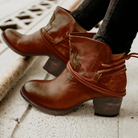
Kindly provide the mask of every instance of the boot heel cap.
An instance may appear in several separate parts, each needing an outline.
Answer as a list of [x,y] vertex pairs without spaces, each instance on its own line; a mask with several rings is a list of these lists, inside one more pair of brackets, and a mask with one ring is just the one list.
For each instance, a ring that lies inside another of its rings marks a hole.
[[105,117],[115,117],[119,115],[119,113],[114,115],[107,115],[96,113],[93,114],[95,115]]

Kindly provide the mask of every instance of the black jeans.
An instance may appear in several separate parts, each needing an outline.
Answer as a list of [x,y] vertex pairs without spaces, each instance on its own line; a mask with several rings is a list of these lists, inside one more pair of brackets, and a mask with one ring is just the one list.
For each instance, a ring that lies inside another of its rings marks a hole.
[[98,23],[103,19],[107,10],[110,0],[84,0],[79,6],[76,10],[72,11],[71,14],[80,25],[88,31],[90,30]]
[[[136,37],[137,32],[138,28],[138,0],[110,0],[110,1],[108,8],[104,17],[103,22],[93,39],[103,42],[110,46],[113,54],[116,54],[125,52],[126,54],[130,52],[131,46],[135,37]],[[93,22],[95,19],[93,18],[96,18],[97,23],[98,22],[97,18],[100,20],[103,16],[103,12],[106,8],[108,2],[105,0],[86,0],[74,11],[71,13],[72,15],[79,24],[87,30],[93,27],[93,25],[91,22]],[[101,5],[104,7],[97,9],[99,10],[98,14],[95,12],[97,8],[92,9],[94,3],[95,3],[95,7],[98,7],[98,3],[100,8],[101,6],[99,5]],[[103,2],[107,3],[105,5],[106,5],[106,6],[103,6]],[[86,3],[85,7],[81,5],[84,4]],[[91,13],[92,13],[96,14],[93,16]],[[89,27],[84,27],[87,26],[87,23]],[[96,15],[100,17],[95,17]],[[100,1],[101,1],[102,4],[100,4]],[[90,24],[90,22],[91,23],[91,27]]]

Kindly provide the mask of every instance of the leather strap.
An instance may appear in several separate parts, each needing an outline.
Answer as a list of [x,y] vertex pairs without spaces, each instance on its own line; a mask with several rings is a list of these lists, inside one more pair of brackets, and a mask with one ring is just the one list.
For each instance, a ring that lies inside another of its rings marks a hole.
[[[103,96],[103,94],[108,96],[117,97],[122,97],[126,95],[126,91],[120,92],[111,91],[100,87],[95,85],[91,83],[92,79],[90,78],[85,77],[80,75],[80,74],[73,70],[72,65],[71,67],[70,61],[68,61],[67,66],[67,67],[70,72],[79,82],[92,89],[97,91],[97,92],[102,94]],[[119,64],[119,66],[120,67],[122,68],[123,66],[124,69],[121,69],[120,72],[125,72],[126,70],[124,67],[125,67],[124,62],[125,64],[125,60],[127,60],[131,58],[132,57],[138,58],[138,56],[134,56],[137,55],[138,55],[138,53],[132,53],[128,55],[125,55],[125,58],[119,61],[115,62],[111,64],[103,64],[103,66],[110,67],[114,66],[115,64],[115,66]],[[106,72],[111,70],[111,69],[109,70],[102,70],[101,73]],[[115,69],[115,68],[112,68],[112,70]],[[122,63],[121,66],[120,63],[121,63]],[[116,69],[117,68],[118,68],[117,66]]]
[[121,93],[111,91],[97,86],[93,84],[86,78],[84,80],[84,77],[83,77],[78,73],[73,70],[70,64],[70,60],[67,64],[67,67],[71,74],[80,82],[86,86],[92,89],[97,91],[97,92],[102,94],[103,96],[103,94],[108,96],[117,97],[122,97],[126,95],[126,92],[125,91]]

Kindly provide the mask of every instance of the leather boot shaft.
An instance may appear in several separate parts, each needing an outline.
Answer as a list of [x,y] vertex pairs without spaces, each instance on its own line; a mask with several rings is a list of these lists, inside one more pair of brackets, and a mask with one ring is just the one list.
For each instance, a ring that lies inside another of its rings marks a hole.
[[70,63],[74,71],[81,75],[82,77],[83,78],[90,81],[90,83],[91,83],[104,88],[112,91],[121,92],[125,91],[127,79],[126,78],[126,74],[125,57],[124,53],[113,55],[109,46],[101,42],[93,40],[92,39],[90,35],[91,34],[87,34],[83,33],[83,35],[80,33],[73,33],[69,35],[70,39]]
[[68,37],[68,33],[69,34],[75,30],[75,31],[78,31],[76,30],[75,29],[76,23],[75,19],[70,15],[70,11],[67,10],[63,8],[58,6],[54,12],[48,24],[44,27],[47,33],[48,33],[48,37],[46,34],[47,39],[51,39],[49,40],[55,44],[60,43],[58,42],[64,41],[62,40]]

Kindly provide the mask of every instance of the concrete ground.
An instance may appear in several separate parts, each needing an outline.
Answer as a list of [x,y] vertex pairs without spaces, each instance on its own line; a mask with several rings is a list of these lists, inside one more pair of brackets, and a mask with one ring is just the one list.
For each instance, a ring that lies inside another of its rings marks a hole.
[[[126,62],[127,70],[127,77],[128,81],[127,86],[127,95],[124,97],[119,116],[113,118],[107,117],[100,117],[94,115],[94,109],[92,101],[87,102],[75,112],[69,114],[64,116],[54,116],[43,113],[39,111],[35,108],[31,106],[21,97],[20,93],[20,89],[25,82],[29,80],[36,79],[52,79],[55,77],[44,71],[42,68],[48,58],[46,55],[41,57],[36,57],[31,64],[27,69],[22,75],[19,80],[15,80],[16,84],[10,88],[4,99],[0,103],[0,138],[137,138],[138,136],[138,75],[138,59],[132,58]],[[1,31],[5,28],[12,27],[16,29],[20,32],[28,34],[34,32],[42,27],[46,25],[52,14],[56,6],[59,5],[65,8],[69,8],[71,4],[75,2],[74,0],[30,0],[0,0],[0,25]],[[18,62],[18,59],[23,58],[16,54],[11,50],[7,46],[0,37],[0,77],[9,69],[14,68],[13,64],[16,65],[15,62]],[[133,43],[131,51],[134,52],[138,52],[138,35]],[[98,30],[94,28],[91,32],[95,32]],[[24,17],[23,21],[18,17]],[[8,87],[5,83],[4,87]]]

